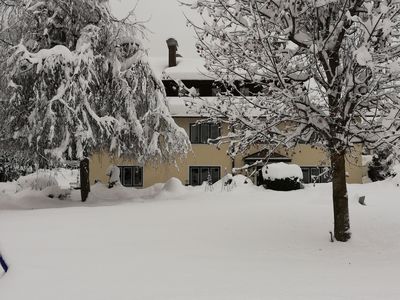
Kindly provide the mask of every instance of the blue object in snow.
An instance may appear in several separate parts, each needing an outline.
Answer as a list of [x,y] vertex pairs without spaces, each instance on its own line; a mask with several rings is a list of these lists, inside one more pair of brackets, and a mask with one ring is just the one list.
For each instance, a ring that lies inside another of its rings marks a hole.
[[4,259],[3,258],[1,254],[0,255],[0,264],[4,271],[7,272],[8,270],[8,266]]

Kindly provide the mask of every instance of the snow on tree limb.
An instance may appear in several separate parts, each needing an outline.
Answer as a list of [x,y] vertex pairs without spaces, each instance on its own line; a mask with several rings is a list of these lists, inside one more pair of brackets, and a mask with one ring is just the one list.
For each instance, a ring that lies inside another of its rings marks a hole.
[[[398,100],[399,89],[400,23],[400,4],[396,1],[348,1],[344,0],[330,1],[294,1],[288,0],[276,1],[246,0],[223,1],[219,0],[196,0],[188,4],[203,16],[203,24],[191,23],[198,37],[197,50],[206,61],[207,69],[218,75],[219,80],[227,86],[234,87],[235,92],[221,92],[218,107],[214,106],[208,110],[215,115],[223,115],[235,132],[236,140],[230,141],[235,153],[254,143],[265,143],[273,147],[278,144],[290,144],[311,139],[325,146],[332,151],[342,152],[358,142],[363,142],[369,147],[375,147],[382,143],[393,143],[398,139],[399,117],[400,106]],[[242,93],[239,86],[251,84],[259,86],[249,96]],[[254,109],[260,109],[263,113],[254,115]],[[237,105],[241,101],[244,105]]]
[[[177,126],[170,115],[166,102],[162,83],[155,76],[146,58],[147,52],[142,46],[143,25],[134,19],[134,14],[130,13],[126,19],[120,21],[115,19],[108,10],[107,1],[93,0],[56,0],[37,1],[33,0],[9,14],[9,20],[14,20],[17,16],[22,19],[19,26],[5,30],[21,38],[14,47],[0,45],[1,49],[11,54],[5,66],[7,83],[5,114],[8,124],[1,134],[8,138],[12,138],[42,154],[48,154],[58,159],[65,158],[81,158],[96,150],[109,151],[115,155],[122,155],[140,160],[152,158],[159,159],[172,159],[177,154],[184,154],[191,148],[185,131]],[[0,9],[5,9],[0,2]]]

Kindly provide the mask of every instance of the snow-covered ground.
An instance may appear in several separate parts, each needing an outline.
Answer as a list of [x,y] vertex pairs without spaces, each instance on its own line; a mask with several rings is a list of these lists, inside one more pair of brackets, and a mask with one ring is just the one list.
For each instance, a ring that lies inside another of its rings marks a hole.
[[[206,193],[204,187],[182,187],[172,180],[165,185],[161,184],[148,189],[138,190],[120,187],[110,190],[100,184],[93,186],[90,200],[84,204],[78,202],[78,194],[72,193],[72,200],[46,199],[39,192],[25,191],[14,194],[12,184],[0,184],[0,250],[10,266],[9,272],[0,278],[0,300],[40,300],[181,299],[370,299],[400,299],[399,275],[400,271],[400,188],[394,179],[383,182],[349,186],[350,211],[353,236],[349,243],[330,242],[329,233],[332,228],[331,184],[308,185],[304,190],[288,192],[275,192],[243,183],[243,177],[236,177],[238,185],[230,191],[222,191],[219,185]],[[366,195],[367,206],[360,205],[357,200],[360,195]],[[30,209],[52,207],[47,209]]]

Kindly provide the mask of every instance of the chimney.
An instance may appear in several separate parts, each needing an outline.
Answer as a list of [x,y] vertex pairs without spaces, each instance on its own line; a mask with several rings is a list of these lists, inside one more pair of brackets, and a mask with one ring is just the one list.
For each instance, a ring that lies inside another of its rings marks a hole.
[[176,61],[177,53],[176,54],[178,45],[177,41],[173,38],[169,38],[166,42],[169,50],[169,67],[173,67],[177,65]]

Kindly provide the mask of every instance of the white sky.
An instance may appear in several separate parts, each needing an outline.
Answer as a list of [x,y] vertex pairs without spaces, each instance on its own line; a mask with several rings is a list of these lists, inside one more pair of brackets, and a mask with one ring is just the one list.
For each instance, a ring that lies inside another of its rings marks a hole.
[[[198,57],[195,47],[195,34],[192,28],[186,26],[186,19],[183,12],[191,18],[199,19],[196,12],[185,7],[180,6],[177,0],[139,0],[136,9],[136,14],[139,20],[148,20],[146,26],[151,32],[148,33],[150,56],[167,57],[168,53],[166,42],[168,38],[173,37],[177,40],[179,45],[178,49],[178,53],[185,57]],[[127,12],[135,6],[137,0],[110,0],[111,9],[114,15],[119,18],[126,16]]]

